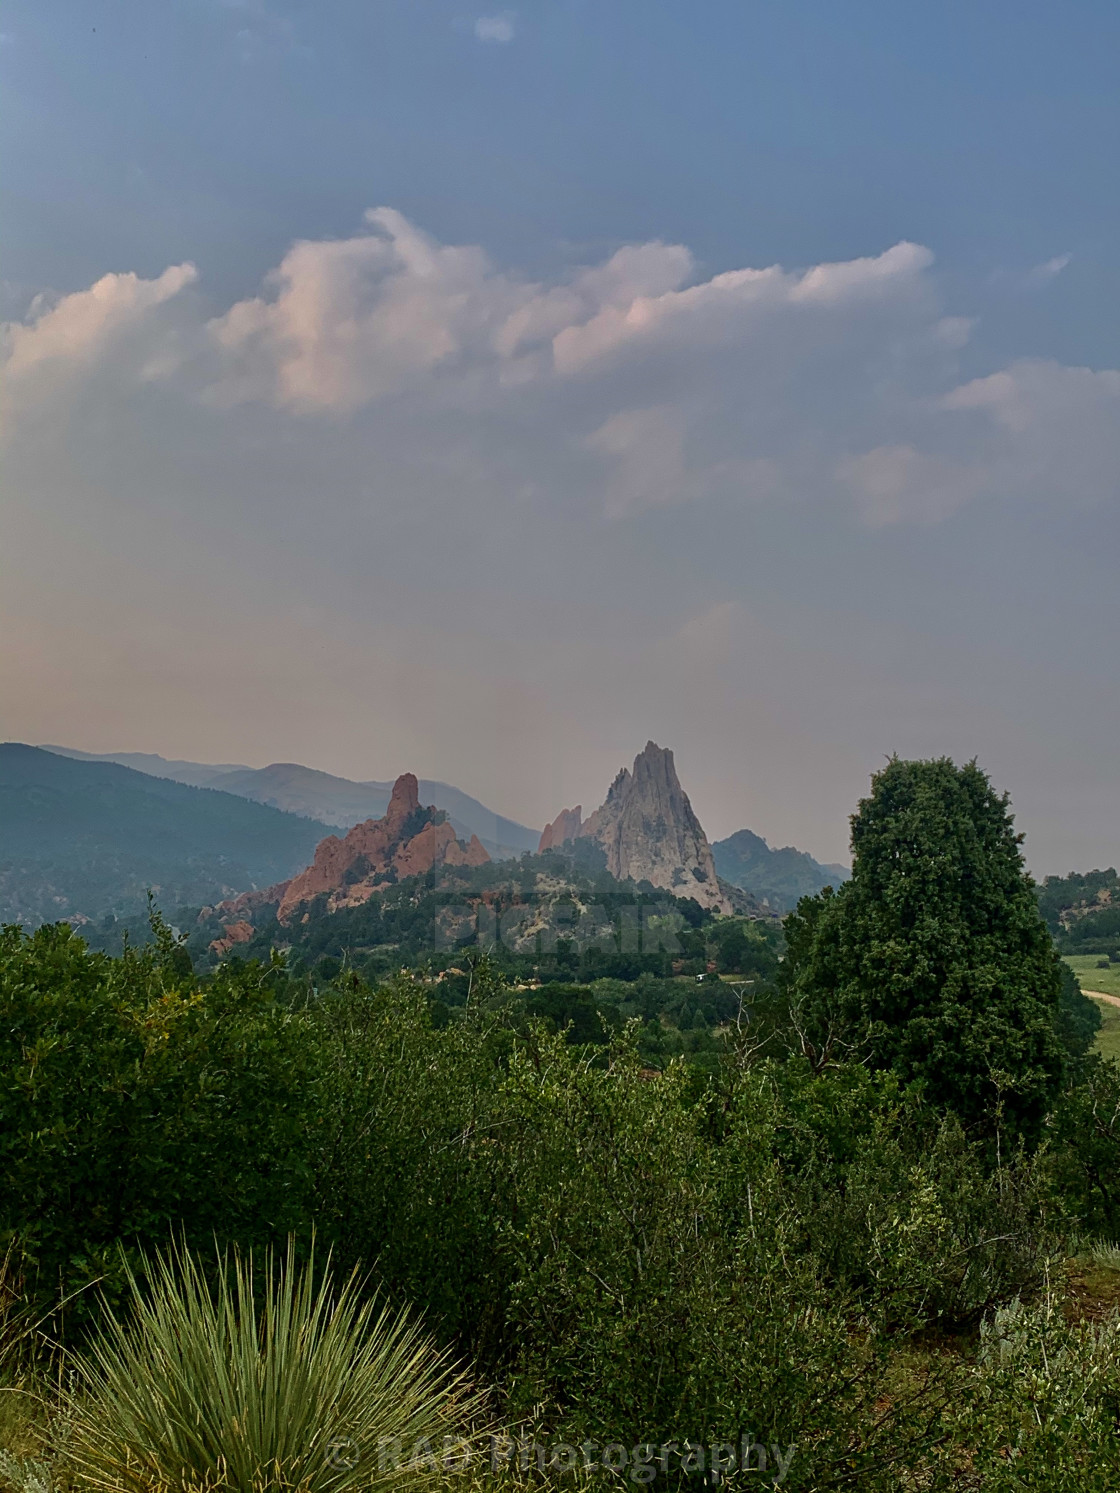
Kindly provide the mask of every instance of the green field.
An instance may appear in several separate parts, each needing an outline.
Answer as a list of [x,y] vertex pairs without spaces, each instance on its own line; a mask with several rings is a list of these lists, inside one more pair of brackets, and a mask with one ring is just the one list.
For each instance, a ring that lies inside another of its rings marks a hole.
[[1120,997],[1120,964],[1112,963],[1108,968],[1102,969],[1097,967],[1102,956],[1094,955],[1069,955],[1064,961],[1075,972],[1083,991],[1095,991]]
[[1120,1008],[1104,1001],[1096,1002],[1102,1014],[1102,1024],[1097,1034],[1094,1050],[1100,1052],[1104,1057],[1120,1060]]

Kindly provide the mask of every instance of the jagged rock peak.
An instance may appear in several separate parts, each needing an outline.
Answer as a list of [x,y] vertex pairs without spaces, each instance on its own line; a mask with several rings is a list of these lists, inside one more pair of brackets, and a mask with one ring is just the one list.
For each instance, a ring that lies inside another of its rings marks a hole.
[[487,863],[491,858],[475,834],[467,845],[459,841],[445,814],[430,806],[420,813],[417,777],[407,772],[396,779],[386,814],[380,819],[369,819],[353,826],[343,838],[332,834],[318,844],[312,864],[285,886],[277,912],[278,921],[285,923],[300,905],[325,892],[331,910],[360,904],[393,879],[423,874],[438,866],[475,866]]
[[[622,768],[611,785],[604,803],[577,829],[577,837],[595,839],[606,852],[608,871],[619,879],[646,880],[679,896],[693,897],[703,905],[730,912],[730,903],[719,883],[709,842],[678,779],[672,751],[650,741],[635,760],[632,769]],[[557,846],[570,836],[568,810],[543,832],[541,849]]]
[[419,806],[418,780],[413,773],[404,773],[397,778],[394,784],[385,817],[386,821],[393,824],[403,823]]
[[574,809],[562,811],[552,823],[546,825],[539,842],[538,854],[550,849],[558,848],[563,844],[578,837],[582,827],[582,805],[577,805]]

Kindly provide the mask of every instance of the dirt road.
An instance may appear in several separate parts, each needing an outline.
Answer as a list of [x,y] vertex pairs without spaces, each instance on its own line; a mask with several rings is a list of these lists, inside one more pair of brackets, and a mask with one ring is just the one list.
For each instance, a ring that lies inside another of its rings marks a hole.
[[1120,1007],[1120,997],[1109,994],[1083,989],[1083,994],[1093,999],[1103,1001],[1115,1006]]

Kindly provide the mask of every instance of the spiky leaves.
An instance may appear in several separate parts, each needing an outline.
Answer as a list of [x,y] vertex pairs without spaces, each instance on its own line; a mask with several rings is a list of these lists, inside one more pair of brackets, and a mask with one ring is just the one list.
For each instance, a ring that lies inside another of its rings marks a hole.
[[[132,1279],[133,1308],[125,1318],[108,1311],[102,1331],[81,1359],[72,1403],[74,1463],[87,1486],[122,1493],[208,1489],[247,1493],[284,1488],[309,1493],[344,1493],[351,1488],[404,1483],[418,1475],[409,1454],[419,1443],[442,1453],[445,1436],[457,1436],[479,1406],[460,1372],[410,1317],[364,1297],[355,1275],[336,1286],[328,1268],[317,1281],[313,1264],[299,1265],[290,1246],[285,1259],[219,1256],[213,1284],[197,1257],[180,1247],[150,1261],[143,1283]],[[404,1456],[379,1455],[399,1442]]]

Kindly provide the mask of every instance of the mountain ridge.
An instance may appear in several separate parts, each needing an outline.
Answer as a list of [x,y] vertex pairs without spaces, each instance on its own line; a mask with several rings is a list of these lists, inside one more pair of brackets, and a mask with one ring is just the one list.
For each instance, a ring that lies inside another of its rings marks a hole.
[[213,903],[230,894],[283,880],[304,866],[330,826],[213,789],[153,776],[117,763],[81,761],[23,743],[0,743],[0,920],[34,924],[49,921],[96,922],[108,916],[134,916],[144,911],[149,887],[169,914],[181,905]]
[[[115,762],[158,777],[202,787],[209,787],[343,829],[387,813],[394,784],[392,780],[352,780],[296,763],[275,762],[261,769],[235,764],[203,764],[140,753],[93,754],[46,744],[40,749],[77,760]],[[536,848],[539,832],[493,811],[465,791],[438,780],[418,779],[418,790],[423,801],[446,812],[458,837],[469,840],[475,834],[494,859],[509,859]]]
[[748,892],[769,906],[780,915],[792,910],[802,896],[814,893],[826,886],[839,887],[847,877],[847,869],[838,865],[825,865],[816,861],[812,856],[791,846],[772,848],[764,838],[747,829],[742,829],[724,839],[713,843],[712,850],[717,872],[723,880]]

